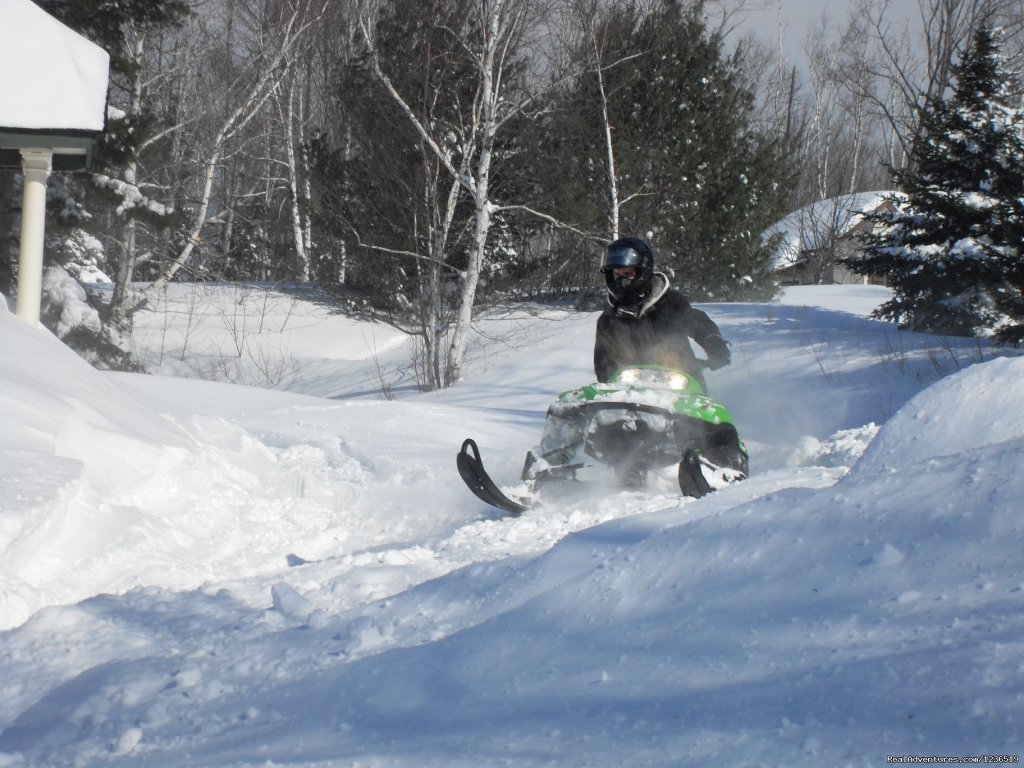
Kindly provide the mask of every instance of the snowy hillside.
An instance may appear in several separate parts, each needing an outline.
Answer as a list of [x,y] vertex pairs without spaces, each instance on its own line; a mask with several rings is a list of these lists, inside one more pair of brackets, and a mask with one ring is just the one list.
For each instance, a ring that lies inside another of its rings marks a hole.
[[[698,501],[680,498],[665,477],[646,493],[619,491],[570,498],[503,520],[460,485],[453,459],[464,436],[475,437],[495,478],[514,481],[556,392],[589,381],[594,315],[545,310],[496,313],[480,323],[466,383],[444,393],[414,392],[406,342],[386,327],[352,322],[304,299],[271,292],[178,294],[140,318],[135,336],[142,355],[170,377],[95,372],[47,334],[0,310],[0,766],[299,766],[878,766],[890,755],[1019,755],[1024,733],[1024,574],[1021,564],[1024,358],[983,344],[903,333],[866,315],[888,296],[880,287],[791,288],[781,304],[706,305],[733,346],[733,366],[709,375],[710,389],[732,412],[751,453],[751,479]],[[241,383],[229,384],[184,377],[199,374]]]

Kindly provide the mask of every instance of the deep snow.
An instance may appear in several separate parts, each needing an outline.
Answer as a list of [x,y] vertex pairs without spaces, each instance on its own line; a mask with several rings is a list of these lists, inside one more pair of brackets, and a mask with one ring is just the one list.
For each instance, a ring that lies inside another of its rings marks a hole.
[[[297,294],[235,287],[176,288],[137,321],[136,343],[161,377],[93,371],[48,334],[0,311],[0,680],[0,766],[449,766],[882,765],[888,756],[1020,754],[1024,724],[1024,570],[1021,566],[1024,359],[984,343],[913,335],[865,316],[888,296],[885,289],[861,286],[790,289],[780,304],[706,305],[733,345],[733,366],[708,375],[713,394],[731,408],[751,453],[752,478],[699,501],[679,498],[664,477],[648,493],[614,492],[560,500],[516,519],[500,519],[459,484],[453,460],[463,437],[474,436],[494,477],[513,481],[557,391],[589,381],[594,316],[538,308],[494,313],[481,320],[466,382],[442,394],[413,391],[405,340],[385,327],[350,321]],[[212,374],[240,385],[182,378]]]

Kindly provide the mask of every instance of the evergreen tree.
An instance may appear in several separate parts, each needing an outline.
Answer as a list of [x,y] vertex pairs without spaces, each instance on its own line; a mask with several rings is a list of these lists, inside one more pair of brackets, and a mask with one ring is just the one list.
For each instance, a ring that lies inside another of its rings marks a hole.
[[876,226],[866,240],[865,258],[845,261],[860,274],[884,274],[895,295],[875,312],[876,316],[895,321],[913,330],[958,335],[975,335],[995,328],[1002,341],[1019,341],[1024,333],[1024,265],[1024,121],[1020,110],[1013,108],[1015,82],[1002,63],[991,29],[983,25],[974,32],[969,46],[953,71],[953,93],[946,99],[933,99],[922,112],[921,136],[907,170],[892,170],[897,183],[907,196],[905,203],[895,199],[894,212],[869,216]]
[[[101,272],[114,278],[113,298],[106,302],[94,292],[87,296],[105,322],[98,328],[80,328],[62,337],[66,343],[96,365],[120,368],[132,367],[128,354],[120,349],[123,332],[131,321],[125,310],[128,287],[132,279],[137,252],[142,250],[148,224],[159,230],[172,220],[168,207],[150,199],[141,192],[139,176],[140,146],[158,127],[161,119],[144,103],[140,54],[146,36],[179,27],[191,11],[188,0],[152,0],[143,3],[120,0],[36,0],[44,10],[101,46],[110,56],[110,81],[106,127],[93,155],[90,177],[51,176],[47,252],[76,279],[87,272]],[[78,243],[83,239],[104,243],[104,248],[83,250]],[[59,313],[59,307],[44,307],[44,323],[47,315]]]
[[[345,263],[332,265],[348,291],[367,297],[375,308],[402,315],[416,301],[417,295],[435,266],[422,257],[428,256],[440,199],[446,194],[446,176],[423,148],[405,113],[383,92],[372,70],[369,52],[362,46],[353,58],[339,65],[333,85],[331,116],[335,124],[314,138],[311,148],[320,227],[336,243],[335,252],[345,254]],[[417,0],[397,0],[383,8],[374,32],[380,60],[401,93],[410,94],[411,108],[429,124],[452,125],[454,134],[461,120],[454,105],[472,100],[466,91],[466,66],[449,31],[467,11],[460,3],[448,3],[437,11],[447,15],[436,19],[432,7]],[[446,250],[454,256],[466,246],[453,241]],[[449,275],[460,266],[457,262],[447,268]]]
[[[607,94],[618,190],[622,196],[618,235],[650,236],[661,266],[674,274],[674,282],[694,298],[734,299],[771,296],[777,287],[771,269],[770,249],[759,235],[787,211],[796,177],[792,156],[797,137],[767,134],[756,127],[753,93],[743,85],[744,51],[727,54],[721,35],[706,28],[704,2],[682,3],[678,0],[663,0],[647,15],[628,8],[610,8],[599,36],[606,42],[603,90]],[[573,178],[585,179],[588,194],[578,202],[580,213],[601,212],[583,225],[591,231],[607,231],[607,157],[603,121],[593,105],[598,104],[596,76],[592,70],[579,79],[568,103],[573,113],[590,116],[590,137],[576,142]]]
[[[545,224],[532,233],[541,246],[534,260],[520,269],[519,279],[548,293],[576,293],[577,298],[603,304],[605,294],[597,272],[601,244],[616,237],[611,209],[606,138],[602,111],[602,86],[611,91],[608,97],[616,100],[628,83],[641,75],[633,60],[637,54],[633,39],[643,13],[635,3],[621,0],[597,5],[592,28],[582,35],[565,66],[575,77],[552,72],[552,83],[547,92],[546,109],[537,119],[527,123],[519,137],[524,149],[519,153],[520,199],[527,200],[534,209],[548,211],[562,222],[575,226],[577,231]],[[642,190],[628,174],[615,174],[621,185],[621,197],[629,198]]]
[[675,0],[669,1],[661,14],[648,19],[640,33],[652,43],[651,70],[637,83],[635,123],[648,125],[660,133],[649,137],[648,159],[655,148],[650,181],[652,188],[646,215],[661,251],[668,252],[677,283],[691,295],[722,300],[772,296],[777,288],[771,268],[771,250],[759,235],[787,211],[796,177],[792,156],[796,137],[768,136],[755,128],[754,95],[742,84],[742,49],[727,57],[720,34],[708,31],[703,19],[703,2],[684,12]]
[[124,0],[33,0],[43,9],[97,44],[109,53],[112,72],[124,75],[129,74],[135,70],[137,63],[125,43],[125,25],[129,24],[141,30],[154,30],[177,25],[191,12],[188,0],[147,0],[143,2],[132,2]]

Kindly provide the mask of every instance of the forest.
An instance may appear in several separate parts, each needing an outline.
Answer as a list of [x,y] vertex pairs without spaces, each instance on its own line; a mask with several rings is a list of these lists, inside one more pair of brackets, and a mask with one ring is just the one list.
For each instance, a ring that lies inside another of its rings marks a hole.
[[[47,267],[78,284],[97,310],[98,324],[68,332],[64,340],[100,367],[133,368],[126,345],[134,312],[173,281],[224,281],[268,284],[313,292],[343,312],[385,320],[415,337],[417,381],[427,390],[458,383],[475,312],[500,301],[552,301],[598,307],[596,268],[602,245],[620,234],[647,237],[674,284],[696,301],[770,300],[778,288],[767,229],[792,210],[842,194],[905,187],[922,155],[933,106],[957,90],[957,67],[978,28],[995,31],[1001,72],[1019,71],[1024,10],[1017,0],[854,0],[843,18],[810,19],[803,49],[792,52],[742,25],[752,0],[148,0],[36,0],[37,4],[111,53],[107,128],[88,174],[51,175],[47,227]],[[19,197],[16,171],[0,185],[0,291],[9,296],[16,284]],[[1006,81],[1000,98],[1019,108],[1020,88]]]

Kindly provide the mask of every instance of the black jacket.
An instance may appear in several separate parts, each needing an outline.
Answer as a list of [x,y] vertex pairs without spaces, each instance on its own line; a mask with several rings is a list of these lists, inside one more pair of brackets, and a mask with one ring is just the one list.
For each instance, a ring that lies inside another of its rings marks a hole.
[[707,354],[709,367],[717,368],[730,363],[730,352],[715,323],[703,311],[693,308],[682,294],[668,288],[668,280],[660,274],[656,276],[663,281],[655,295],[644,307],[633,309],[609,306],[598,319],[594,355],[594,368],[598,381],[605,382],[618,370],[629,365],[657,364],[682,369],[702,379],[689,338],[695,340]]

